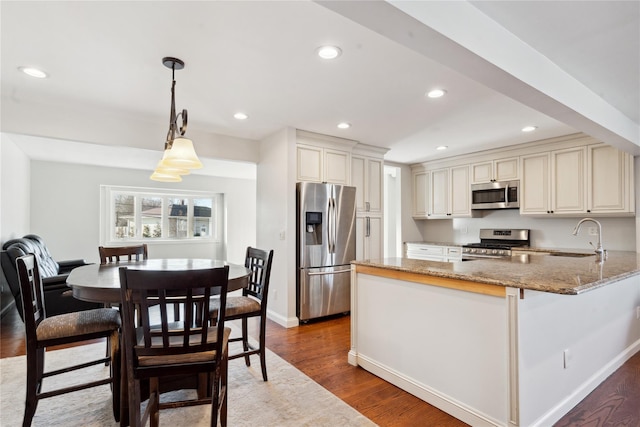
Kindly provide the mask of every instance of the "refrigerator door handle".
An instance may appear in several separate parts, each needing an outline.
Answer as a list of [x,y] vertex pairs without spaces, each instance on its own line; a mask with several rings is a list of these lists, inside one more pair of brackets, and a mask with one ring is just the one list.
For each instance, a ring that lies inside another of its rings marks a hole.
[[307,275],[309,276],[313,276],[332,275],[345,273],[349,273],[352,271],[349,269],[345,270],[336,271],[324,272],[307,272]]
[[336,214],[335,199],[331,198],[329,199],[328,218],[328,244],[330,253],[335,253],[335,241],[336,243],[335,237],[336,229],[335,231],[336,225]]

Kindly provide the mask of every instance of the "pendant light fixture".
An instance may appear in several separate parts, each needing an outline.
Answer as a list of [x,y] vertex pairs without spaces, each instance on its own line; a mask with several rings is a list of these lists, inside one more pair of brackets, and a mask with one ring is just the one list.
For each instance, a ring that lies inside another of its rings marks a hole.
[[[165,182],[179,182],[182,180],[181,175],[189,174],[191,169],[199,169],[203,166],[196,154],[191,140],[184,137],[186,131],[188,119],[187,109],[183,109],[177,116],[175,110],[175,71],[180,70],[184,68],[184,62],[177,58],[169,57],[165,57],[162,61],[164,65],[172,70],[171,104],[170,119],[170,126],[167,135],[164,147],[164,154],[150,178],[153,180]],[[179,116],[181,119],[181,125],[179,128],[176,122]]]

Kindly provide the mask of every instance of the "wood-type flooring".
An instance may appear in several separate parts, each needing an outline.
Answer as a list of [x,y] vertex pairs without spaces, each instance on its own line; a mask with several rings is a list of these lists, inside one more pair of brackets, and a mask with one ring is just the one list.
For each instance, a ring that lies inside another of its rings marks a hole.
[[[350,347],[350,320],[348,316],[341,316],[288,329],[270,321],[267,325],[267,347],[377,424],[382,427],[390,426],[399,427],[411,426],[446,427],[465,426],[466,424],[360,368],[347,364],[347,353]],[[640,352],[628,361],[559,421],[554,427],[607,427],[611,426],[640,427]],[[14,308],[0,322],[0,358],[25,354],[23,325]],[[252,357],[252,363],[259,364],[258,357]],[[230,363],[243,363],[241,358]]]

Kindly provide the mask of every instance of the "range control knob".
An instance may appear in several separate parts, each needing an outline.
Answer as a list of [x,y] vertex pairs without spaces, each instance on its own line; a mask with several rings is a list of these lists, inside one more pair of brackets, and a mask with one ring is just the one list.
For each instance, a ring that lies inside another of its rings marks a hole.
[[495,249],[494,248],[491,252],[493,255],[494,253],[494,255],[499,253],[499,252],[501,253],[502,251],[499,251]]
[[487,250],[485,249],[481,249],[480,252],[482,254],[486,254],[487,252]]

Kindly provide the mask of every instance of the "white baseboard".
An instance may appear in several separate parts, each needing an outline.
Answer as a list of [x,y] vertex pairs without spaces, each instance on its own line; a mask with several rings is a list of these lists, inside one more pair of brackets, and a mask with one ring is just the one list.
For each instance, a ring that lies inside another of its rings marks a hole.
[[454,399],[397,372],[361,354],[357,354],[350,352],[349,357],[353,357],[356,364],[370,372],[391,383],[466,423],[475,427],[499,427],[503,425],[499,421],[491,419]]
[[640,339],[625,349],[608,363],[590,377],[561,402],[533,423],[531,427],[543,427],[553,425],[578,404],[589,394],[594,390],[605,380],[640,350]]
[[267,309],[267,318],[277,323],[286,328],[296,327],[299,326],[299,319],[296,317],[286,317],[282,316],[278,313]]

